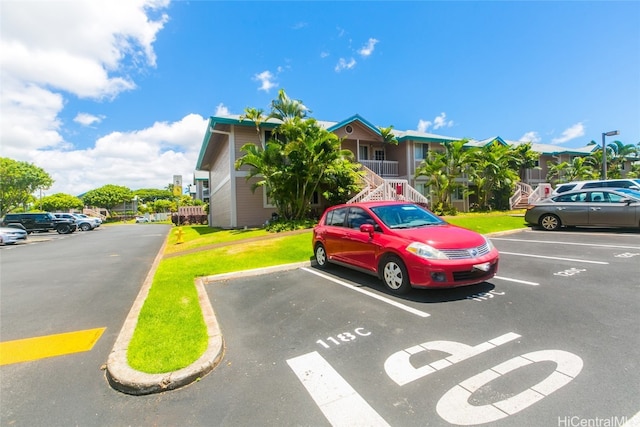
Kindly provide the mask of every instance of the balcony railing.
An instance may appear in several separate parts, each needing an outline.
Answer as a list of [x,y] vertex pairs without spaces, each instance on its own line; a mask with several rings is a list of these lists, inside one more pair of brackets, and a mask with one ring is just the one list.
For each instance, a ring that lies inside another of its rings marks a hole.
[[398,161],[389,161],[367,160],[359,160],[359,163],[373,171],[376,174],[383,177],[388,176],[398,176]]

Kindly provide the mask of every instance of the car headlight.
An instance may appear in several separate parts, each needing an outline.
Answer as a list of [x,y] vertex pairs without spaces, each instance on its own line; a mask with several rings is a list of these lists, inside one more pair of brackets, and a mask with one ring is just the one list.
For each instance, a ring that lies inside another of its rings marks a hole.
[[483,236],[485,239],[487,246],[489,250],[490,251],[494,249],[495,247],[492,242],[489,238]]
[[442,252],[428,245],[417,242],[413,242],[405,249],[409,252],[413,253],[418,256],[423,258],[430,259],[448,259],[448,257]]

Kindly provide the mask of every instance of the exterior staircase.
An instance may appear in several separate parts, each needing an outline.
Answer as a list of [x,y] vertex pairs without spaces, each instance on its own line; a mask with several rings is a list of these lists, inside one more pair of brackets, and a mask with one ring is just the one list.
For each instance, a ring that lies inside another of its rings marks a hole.
[[517,184],[515,193],[509,200],[510,208],[511,210],[520,209],[524,209],[531,203],[549,197],[551,194],[552,188],[550,184],[546,183],[539,183],[535,190],[531,185],[520,182]]
[[368,201],[409,201],[427,207],[429,206],[429,201],[426,197],[409,185],[408,180],[402,179],[389,179],[381,177],[365,166],[361,167],[365,173],[363,177],[364,189],[346,203],[352,203]]

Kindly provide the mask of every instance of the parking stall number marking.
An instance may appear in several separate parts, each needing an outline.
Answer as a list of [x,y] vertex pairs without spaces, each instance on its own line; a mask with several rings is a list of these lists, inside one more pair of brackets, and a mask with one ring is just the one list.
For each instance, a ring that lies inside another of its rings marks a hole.
[[621,254],[615,255],[615,257],[622,258],[631,258],[636,256],[640,256],[640,253],[633,253],[627,252]]
[[[458,425],[469,425],[489,423],[515,414],[538,402],[569,383],[581,372],[584,363],[580,357],[567,351],[554,349],[535,351],[517,356],[462,381],[447,391],[437,402],[436,411],[440,417],[450,423]],[[319,353],[315,351],[286,361],[326,417],[333,426],[350,426],[356,421],[358,425],[381,426],[389,425],[339,374]],[[398,351],[387,358],[384,364],[385,373],[400,387],[421,379],[433,373],[520,338],[519,334],[511,332],[472,347],[459,342],[442,340],[427,342]],[[555,370],[539,382],[508,398],[484,405],[473,405],[468,402],[472,394],[490,382],[528,365],[550,361],[556,364]],[[414,355],[431,349],[450,355],[416,368],[409,359]]]
[[493,297],[497,295],[500,296],[505,295],[505,292],[500,292],[493,290],[489,290],[491,291],[474,294],[466,297],[466,299],[477,301],[485,301],[488,299],[495,298]]
[[367,331],[363,328],[355,328],[354,333],[348,332],[344,332],[339,334],[335,336],[327,337],[325,341],[320,339],[315,342],[326,349],[340,345],[342,343],[348,343],[356,340],[358,336],[363,337],[371,336],[371,332]]
[[572,268],[560,272],[554,273],[555,276],[568,277],[569,277],[588,271],[585,269]]

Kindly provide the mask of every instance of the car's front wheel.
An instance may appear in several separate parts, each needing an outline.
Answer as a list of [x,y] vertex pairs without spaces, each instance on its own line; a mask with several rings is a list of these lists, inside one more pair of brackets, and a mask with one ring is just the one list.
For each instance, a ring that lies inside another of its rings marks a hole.
[[406,294],[411,288],[411,287],[407,270],[401,259],[396,256],[392,255],[386,257],[382,263],[382,272],[381,276],[384,283],[391,292],[398,294]]
[[68,234],[72,232],[71,227],[70,225],[66,224],[62,224],[57,227],[56,230],[59,234]]
[[91,225],[87,223],[83,223],[80,225],[80,229],[83,231],[88,231],[92,229]]
[[554,231],[560,228],[561,224],[560,219],[556,215],[550,214],[544,214],[540,219],[540,226],[544,229],[548,231]]
[[327,264],[327,256],[326,251],[324,247],[321,243],[318,243],[315,248],[315,259],[318,267],[322,269],[326,268]]

